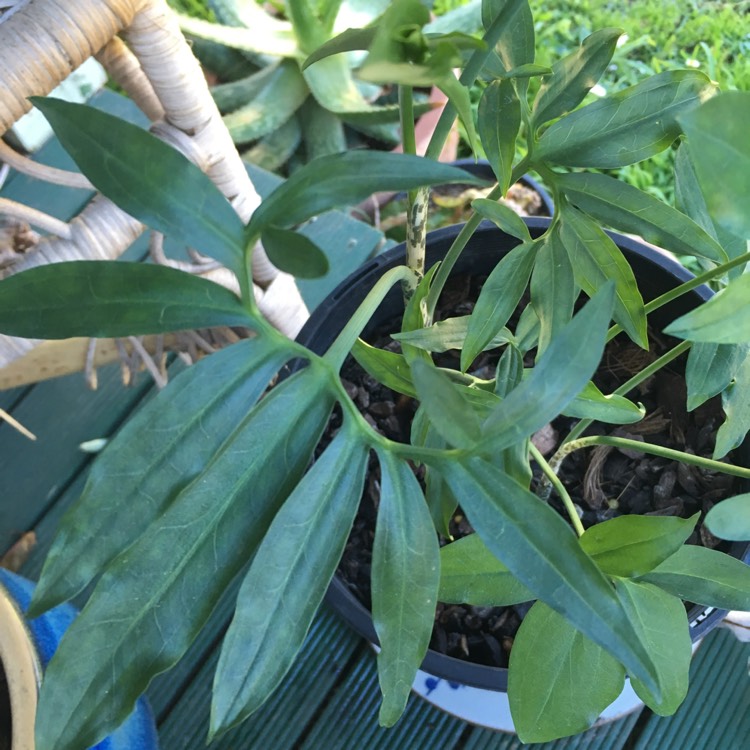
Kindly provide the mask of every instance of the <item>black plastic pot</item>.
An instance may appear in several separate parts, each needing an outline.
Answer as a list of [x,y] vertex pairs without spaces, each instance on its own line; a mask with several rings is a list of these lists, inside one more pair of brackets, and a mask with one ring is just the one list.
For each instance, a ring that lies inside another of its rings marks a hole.
[[[298,337],[298,341],[317,353],[324,352],[382,274],[403,262],[405,246],[399,245],[370,261],[344,282],[316,309]],[[667,255],[639,241],[610,231],[611,236],[623,252],[633,269],[646,303],[693,276]],[[437,677],[475,687],[504,692],[507,687],[507,669],[480,665],[429,651],[422,665],[423,670]],[[503,256],[518,244],[518,240],[505,234],[488,222],[483,222],[462,254],[454,272],[488,273]],[[356,599],[342,580],[336,577],[330,586],[326,600],[356,631],[376,645],[377,639],[370,612]],[[703,285],[650,315],[651,322],[661,328],[707,299],[713,292]],[[719,624],[727,612],[697,605],[689,611],[691,638],[696,641]],[[427,268],[443,257],[460,229],[459,225],[428,233]],[[377,311],[365,333],[404,310],[400,288],[394,288]],[[549,225],[550,219],[530,218],[525,220],[533,237],[539,237]],[[737,543],[731,546],[731,554],[750,563],[750,545]]]

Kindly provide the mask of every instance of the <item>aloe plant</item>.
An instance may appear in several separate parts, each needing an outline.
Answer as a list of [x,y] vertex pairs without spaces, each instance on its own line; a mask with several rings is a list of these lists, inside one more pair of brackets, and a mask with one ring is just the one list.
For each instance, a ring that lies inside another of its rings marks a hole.
[[[301,70],[301,64],[309,53],[347,26],[372,23],[386,11],[390,3],[356,1],[316,3],[309,0],[294,0],[286,4],[286,19],[271,15],[253,0],[207,0],[218,22],[181,15],[182,30],[199,41],[222,45],[247,55],[253,71],[236,80],[215,86],[212,91],[228,129],[248,160],[270,169],[278,169],[294,157],[303,162],[320,156],[344,151],[347,147],[347,128],[352,128],[387,145],[398,144],[398,104],[371,103],[383,98],[384,86],[362,81],[353,74],[353,63],[344,57],[332,58],[313,69]],[[439,19],[436,30],[459,21],[463,30],[473,32],[479,28],[478,2],[467,8],[460,8]],[[422,101],[417,111],[426,112],[430,105]]]
[[[209,736],[217,736],[255,711],[284,678],[306,634],[340,557],[362,492],[368,454],[374,451],[381,471],[381,495],[372,568],[373,612],[380,641],[381,723],[396,723],[428,644],[437,598],[487,605],[536,600],[516,637],[510,665],[509,698],[520,739],[539,742],[584,730],[620,691],[627,672],[638,695],[659,714],[673,713],[686,693],[691,648],[683,598],[715,607],[750,610],[750,569],[718,551],[684,545],[699,518],[619,517],[585,530],[558,472],[569,453],[598,444],[632,448],[748,479],[750,469],[719,460],[750,428],[744,393],[749,338],[748,312],[747,249],[729,254],[720,236],[750,237],[744,206],[746,94],[721,95],[701,72],[681,71],[656,75],[624,91],[576,110],[609,62],[620,30],[598,31],[550,69],[534,64],[534,24],[527,0],[484,0],[482,43],[474,46],[458,80],[450,70],[464,38],[428,36],[422,4],[396,0],[377,24],[332,38],[306,60],[310,71],[346,50],[362,48],[361,76],[398,85],[406,151],[413,142],[412,86],[441,83],[452,96],[426,157],[358,151],[322,157],[300,169],[265,200],[245,227],[201,173],[161,142],[107,115],[54,100],[38,101],[65,146],[98,190],[159,231],[187,240],[234,271],[240,280],[240,297],[178,271],[123,263],[64,264],[30,270],[0,282],[0,331],[25,337],[144,334],[199,325],[244,325],[256,335],[200,362],[178,377],[123,428],[98,459],[81,498],[63,520],[35,593],[32,615],[98,583],[51,663],[41,692],[37,738],[40,750],[87,748],[123,720],[152,677],[178,662],[235,576],[244,575],[216,672]],[[257,313],[248,272],[250,256],[259,236],[278,265],[301,276],[321,274],[331,261],[296,227],[323,211],[384,189],[410,191],[412,205],[408,263],[385,272],[322,356],[282,337]],[[692,346],[688,375],[689,406],[721,392],[727,409],[727,434],[713,459],[612,436],[582,435],[592,420],[624,425],[642,419],[643,409],[628,398],[630,390]],[[475,130],[499,182],[461,231],[440,267],[424,268],[424,187],[473,178],[433,160],[457,112],[472,126],[459,92],[491,68],[495,74],[481,101]],[[648,314],[703,282],[732,278],[724,292],[666,330],[685,339],[609,395],[591,383],[607,340],[621,333],[646,348]],[[433,323],[438,300],[453,265],[483,216],[519,241],[491,272],[470,316]],[[667,248],[704,257],[711,270],[644,305],[633,272],[603,226],[639,233]],[[369,427],[338,376],[350,353],[380,382],[420,402],[411,443],[393,442]],[[696,219],[612,178],[584,171],[646,159],[680,140],[680,192]],[[558,212],[538,238],[495,200],[528,168],[543,176],[553,192]],[[370,346],[358,337],[385,294],[401,283],[405,301],[400,354]],[[439,549],[441,482],[460,503],[476,533]],[[563,412],[580,420],[550,461],[530,442],[531,435]],[[335,403],[344,423],[335,438],[306,471]],[[470,369],[478,353],[500,347],[496,377],[482,380]],[[532,461],[560,497],[567,519],[543,501],[549,489],[531,487]],[[446,346],[461,349],[460,369],[440,370],[431,356]],[[714,159],[740,197],[716,203]],[[297,358],[307,365],[260,397],[284,365]],[[527,289],[531,298],[516,326],[510,319]],[[427,469],[426,490],[413,477],[414,463]],[[528,100],[528,77],[541,76],[539,93]],[[529,150],[513,161],[519,133]]]

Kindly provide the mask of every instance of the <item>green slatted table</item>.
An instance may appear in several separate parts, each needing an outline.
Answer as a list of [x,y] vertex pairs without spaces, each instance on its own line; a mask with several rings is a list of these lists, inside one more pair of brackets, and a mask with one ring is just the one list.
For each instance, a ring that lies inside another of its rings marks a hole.
[[[211,745],[218,750],[376,750],[514,750],[522,746],[514,736],[474,727],[413,696],[399,725],[387,731],[377,725],[378,695],[373,651],[324,607],[311,629],[301,655],[283,683],[258,713]],[[35,529],[39,542],[21,572],[32,579],[37,577],[61,514],[80,495],[92,458],[78,449],[82,441],[111,436],[153,391],[146,375],[132,387],[121,387],[117,366],[100,370],[98,391],[89,392],[79,374],[0,394],[0,404],[40,437],[32,444],[3,423],[0,428],[0,554],[24,531]],[[723,631],[710,634],[694,659],[689,697],[674,717],[661,718],[638,712],[575,738],[530,747],[558,750],[586,747],[592,750],[682,750],[689,747],[710,750],[743,750],[750,747],[750,678],[748,674],[749,648]],[[221,638],[231,616],[234,592],[230,589],[219,604],[210,621],[178,667],[154,680],[148,693],[158,721],[163,750],[189,750],[205,746],[211,686]],[[378,237],[338,215],[323,217],[309,230],[348,251],[336,277],[301,284],[303,294],[311,307],[376,248]],[[43,190],[20,175],[13,175],[0,194],[31,204],[67,220],[89,197],[82,192],[49,187]],[[123,116],[134,117],[130,103],[107,91],[97,97],[97,105]],[[70,164],[54,141],[39,156],[58,167]],[[260,174],[254,174],[262,190],[271,184]],[[142,242],[130,252],[134,258],[145,249]]]

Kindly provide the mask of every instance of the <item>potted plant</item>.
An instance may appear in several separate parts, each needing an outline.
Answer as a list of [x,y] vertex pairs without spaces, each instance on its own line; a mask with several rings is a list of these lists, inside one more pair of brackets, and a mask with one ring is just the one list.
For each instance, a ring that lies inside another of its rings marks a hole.
[[[460,544],[463,560],[489,560],[494,600],[536,600],[516,635],[508,683],[520,739],[548,739],[584,730],[621,688],[626,671],[641,698],[658,712],[672,713],[685,695],[690,649],[687,618],[680,598],[717,607],[750,609],[750,570],[724,552],[685,545],[699,518],[619,516],[585,529],[559,474],[562,457],[576,449],[600,444],[676,458],[688,465],[750,479],[750,469],[729,463],[618,436],[581,435],[589,418],[616,422],[641,417],[641,409],[621,393],[603,393],[591,384],[607,340],[619,332],[644,350],[649,346],[647,314],[707,281],[721,282],[746,263],[747,223],[738,224],[743,247],[735,254],[737,225],[725,223],[703,192],[705,154],[679,146],[678,173],[684,206],[698,221],[607,175],[575,169],[608,169],[647,158],[683,136],[736,121],[707,77],[694,70],[663,73],[576,110],[610,61],[620,30],[600,30],[550,69],[534,65],[533,20],[526,0],[487,0],[483,3],[484,39],[421,33],[428,16],[419,1],[399,0],[371,27],[345,32],[307,59],[310,66],[330,54],[365,48],[359,78],[399,84],[405,155],[353,152],[321,158],[295,173],[261,204],[246,228],[200,172],[167,146],[99,112],[52,100],[37,101],[80,168],[103,193],[155,229],[186,240],[236,273],[241,295],[173,269],[144,264],[83,262],[37,268],[0,282],[0,329],[12,335],[43,337],[134,335],[216,325],[247,326],[255,335],[212,355],[177,378],[122,429],[96,461],[82,498],[63,521],[32,602],[32,615],[72,596],[98,577],[94,592],[49,666],[39,701],[38,748],[87,748],[123,719],[153,676],[177,663],[234,577],[244,575],[216,674],[210,735],[221,733],[259,708],[290,667],[336,569],[358,507],[370,455],[376,456],[381,488],[372,565],[373,614],[380,643],[381,723],[397,721],[429,642],[439,590]],[[412,191],[406,264],[385,269],[357,308],[340,315],[341,330],[322,355],[281,336],[257,314],[247,268],[259,237],[275,263],[298,276],[325,273],[329,259],[294,227],[332,206],[354,202],[377,190]],[[455,237],[441,263],[427,268],[424,228],[427,185],[473,178],[433,161],[454,115],[444,115],[425,159],[413,155],[411,87],[435,84],[445,91],[474,143],[482,143],[499,184]],[[442,291],[483,216],[518,242],[492,266],[470,314],[439,325],[435,317]],[[645,304],[631,268],[601,225],[642,235],[671,251],[699,256],[710,270]],[[383,383],[420,401],[411,442],[399,443],[371,429],[338,375],[350,353]],[[539,173],[552,190],[557,215],[535,233],[495,201],[527,169]],[[688,398],[728,392],[747,355],[733,340],[731,357],[712,358],[702,346],[688,364]],[[404,298],[399,353],[367,346],[358,336],[394,286]],[[688,348],[711,301],[663,330],[685,337],[628,380],[637,385]],[[582,420],[549,460],[529,438],[563,412]],[[440,549],[435,522],[457,501],[476,534]],[[740,442],[750,424],[736,408],[728,412],[726,449]],[[454,368],[437,367],[431,351],[448,336],[460,355]],[[467,87],[481,74],[490,75],[474,125]],[[307,469],[336,404],[342,420],[330,442]],[[489,376],[471,369],[484,349],[500,346],[499,359]],[[540,497],[545,481],[555,489],[565,518]],[[305,365],[266,391],[278,372],[295,360]],[[741,276],[717,300],[739,286],[738,316],[748,307]],[[574,675],[570,683],[548,679],[551,664]],[[468,575],[467,600],[473,598],[484,576]],[[429,508],[413,467],[427,472]],[[543,481],[531,491],[532,462]],[[534,77],[542,81],[532,102],[528,94]],[[523,157],[513,161],[520,132]],[[451,492],[434,493],[435,479]],[[734,144],[731,128],[719,141]]]

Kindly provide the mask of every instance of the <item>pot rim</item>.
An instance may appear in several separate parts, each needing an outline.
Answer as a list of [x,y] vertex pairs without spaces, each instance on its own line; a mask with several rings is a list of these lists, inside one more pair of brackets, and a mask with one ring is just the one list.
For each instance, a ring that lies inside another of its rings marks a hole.
[[[341,283],[313,312],[297,338],[299,342],[314,349],[315,340],[326,327],[325,323],[344,297],[349,295],[352,289],[362,285],[365,294],[385,271],[401,263],[405,252],[405,244],[401,243],[370,260]],[[508,670],[458,659],[429,649],[420,668],[437,677],[479,688],[506,692]],[[374,644],[378,643],[371,614],[350,591],[337,572],[328,588],[325,600],[354,630]],[[661,269],[682,283],[695,277],[668,253],[639,239],[609,230],[605,230],[620,248]],[[691,640],[696,642],[717,625],[726,614],[726,610],[695,604],[688,612]],[[453,241],[463,225],[458,224],[438,229],[427,233],[427,269],[439,259],[430,250],[430,243]],[[549,226],[553,219],[546,217],[523,217],[533,236],[540,236]],[[746,563],[750,563],[750,543],[732,543],[730,550],[731,554]],[[489,233],[506,234],[489,221],[482,221],[469,243],[476,237]],[[707,285],[701,285],[690,292],[705,301],[714,294]]]

